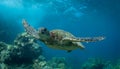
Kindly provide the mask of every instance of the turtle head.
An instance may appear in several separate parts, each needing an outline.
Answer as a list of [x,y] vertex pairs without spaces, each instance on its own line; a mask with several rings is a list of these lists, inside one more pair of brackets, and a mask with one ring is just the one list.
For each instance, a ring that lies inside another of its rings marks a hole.
[[49,39],[50,35],[49,30],[48,32],[47,28],[43,27],[38,29],[39,35],[41,40],[45,40]]

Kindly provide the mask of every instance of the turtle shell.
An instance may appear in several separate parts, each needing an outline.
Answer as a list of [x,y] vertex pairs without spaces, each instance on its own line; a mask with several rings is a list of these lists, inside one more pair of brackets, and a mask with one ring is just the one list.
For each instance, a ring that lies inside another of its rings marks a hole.
[[52,33],[51,38],[50,40],[46,42],[46,44],[47,46],[55,49],[67,50],[70,51],[68,50],[73,50],[79,48],[81,44],[81,46],[83,45],[79,42],[66,41],[62,41],[62,39],[67,37],[68,38],[74,38],[75,36],[70,33],[63,30],[55,29],[57,30],[51,30],[50,33]]
[[49,31],[53,33],[56,38],[56,39],[60,39],[68,37],[66,38],[75,38],[75,36],[68,32],[63,30],[57,29],[55,30]]

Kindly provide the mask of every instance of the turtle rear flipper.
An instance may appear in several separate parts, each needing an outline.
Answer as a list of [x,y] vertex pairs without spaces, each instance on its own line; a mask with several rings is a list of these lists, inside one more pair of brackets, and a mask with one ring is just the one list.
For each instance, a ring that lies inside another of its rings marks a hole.
[[104,37],[87,37],[83,38],[63,38],[63,41],[67,41],[78,42],[94,42],[104,40]]
[[38,31],[28,24],[26,20],[24,19],[23,18],[22,23],[24,27],[26,32],[30,35],[38,39],[39,39]]
[[85,47],[82,43],[78,42],[77,41],[77,45],[80,49],[84,50],[82,49],[85,49]]

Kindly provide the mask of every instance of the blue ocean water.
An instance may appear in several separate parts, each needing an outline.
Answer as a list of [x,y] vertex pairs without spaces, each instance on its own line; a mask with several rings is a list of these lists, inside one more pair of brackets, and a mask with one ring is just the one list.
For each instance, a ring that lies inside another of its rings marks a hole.
[[84,46],[86,47],[85,50],[81,50],[79,49],[75,50],[70,53],[65,52],[67,51],[57,50],[49,48],[43,44],[42,45],[45,52],[44,52],[46,57],[48,60],[55,56],[56,57],[66,57],[67,60],[74,68],[79,69],[80,65],[89,58],[101,58],[107,60],[113,61],[113,62],[119,59],[120,59],[120,53],[119,55],[120,49],[120,38],[120,12],[120,1],[118,0],[0,0],[0,41],[5,41],[3,42],[11,43],[17,35],[18,34],[24,32],[24,29],[21,22],[22,22],[22,19],[26,19],[30,25],[31,25],[37,29],[37,28],[41,27],[45,27],[49,29],[49,30],[58,29],[62,29],[70,32],[76,36],[79,37],[87,37],[102,36],[106,37],[106,39],[100,42],[87,43],[83,43]]

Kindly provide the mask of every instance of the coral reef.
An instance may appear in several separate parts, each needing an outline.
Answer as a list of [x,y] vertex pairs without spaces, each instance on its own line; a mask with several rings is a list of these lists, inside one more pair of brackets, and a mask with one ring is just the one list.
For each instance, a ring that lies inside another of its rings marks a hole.
[[[63,57],[56,57],[58,58],[54,57],[53,57],[51,61],[48,62],[48,65],[54,68],[59,69],[66,69],[66,65],[65,58]],[[52,63],[52,64],[51,65],[51,63]]]
[[63,57],[54,57],[50,60],[48,61],[42,60],[44,61],[39,61],[38,59],[35,61],[33,67],[34,65],[34,69],[69,69],[65,61],[65,58]]
[[89,59],[84,65],[83,63],[82,69],[103,69],[106,64],[103,60],[99,59],[94,59],[93,58]]
[[90,59],[86,62],[83,64],[81,69],[120,69],[120,61],[118,60],[119,61],[115,64],[109,61],[104,61],[101,59],[96,58],[92,58]]
[[6,57],[4,56],[8,56],[2,60],[5,64],[11,65],[16,64],[31,63],[32,63],[34,59],[35,59],[40,55],[42,54],[42,50],[40,46],[35,42],[34,38],[31,37],[25,33],[24,33],[20,35],[14,40],[14,44],[12,45],[7,44],[3,43],[2,44],[1,46],[5,46],[7,48],[5,49],[1,52],[1,56]]
[[30,36],[26,33],[21,33],[23,34],[17,35],[19,36],[15,39],[13,44],[7,44],[3,42],[0,42],[0,69],[69,69],[66,66],[65,58],[53,58],[52,60],[46,61],[45,58],[42,53],[43,51],[41,47],[34,38]]
[[114,64],[110,64],[104,69],[120,69],[120,60],[119,60]]

